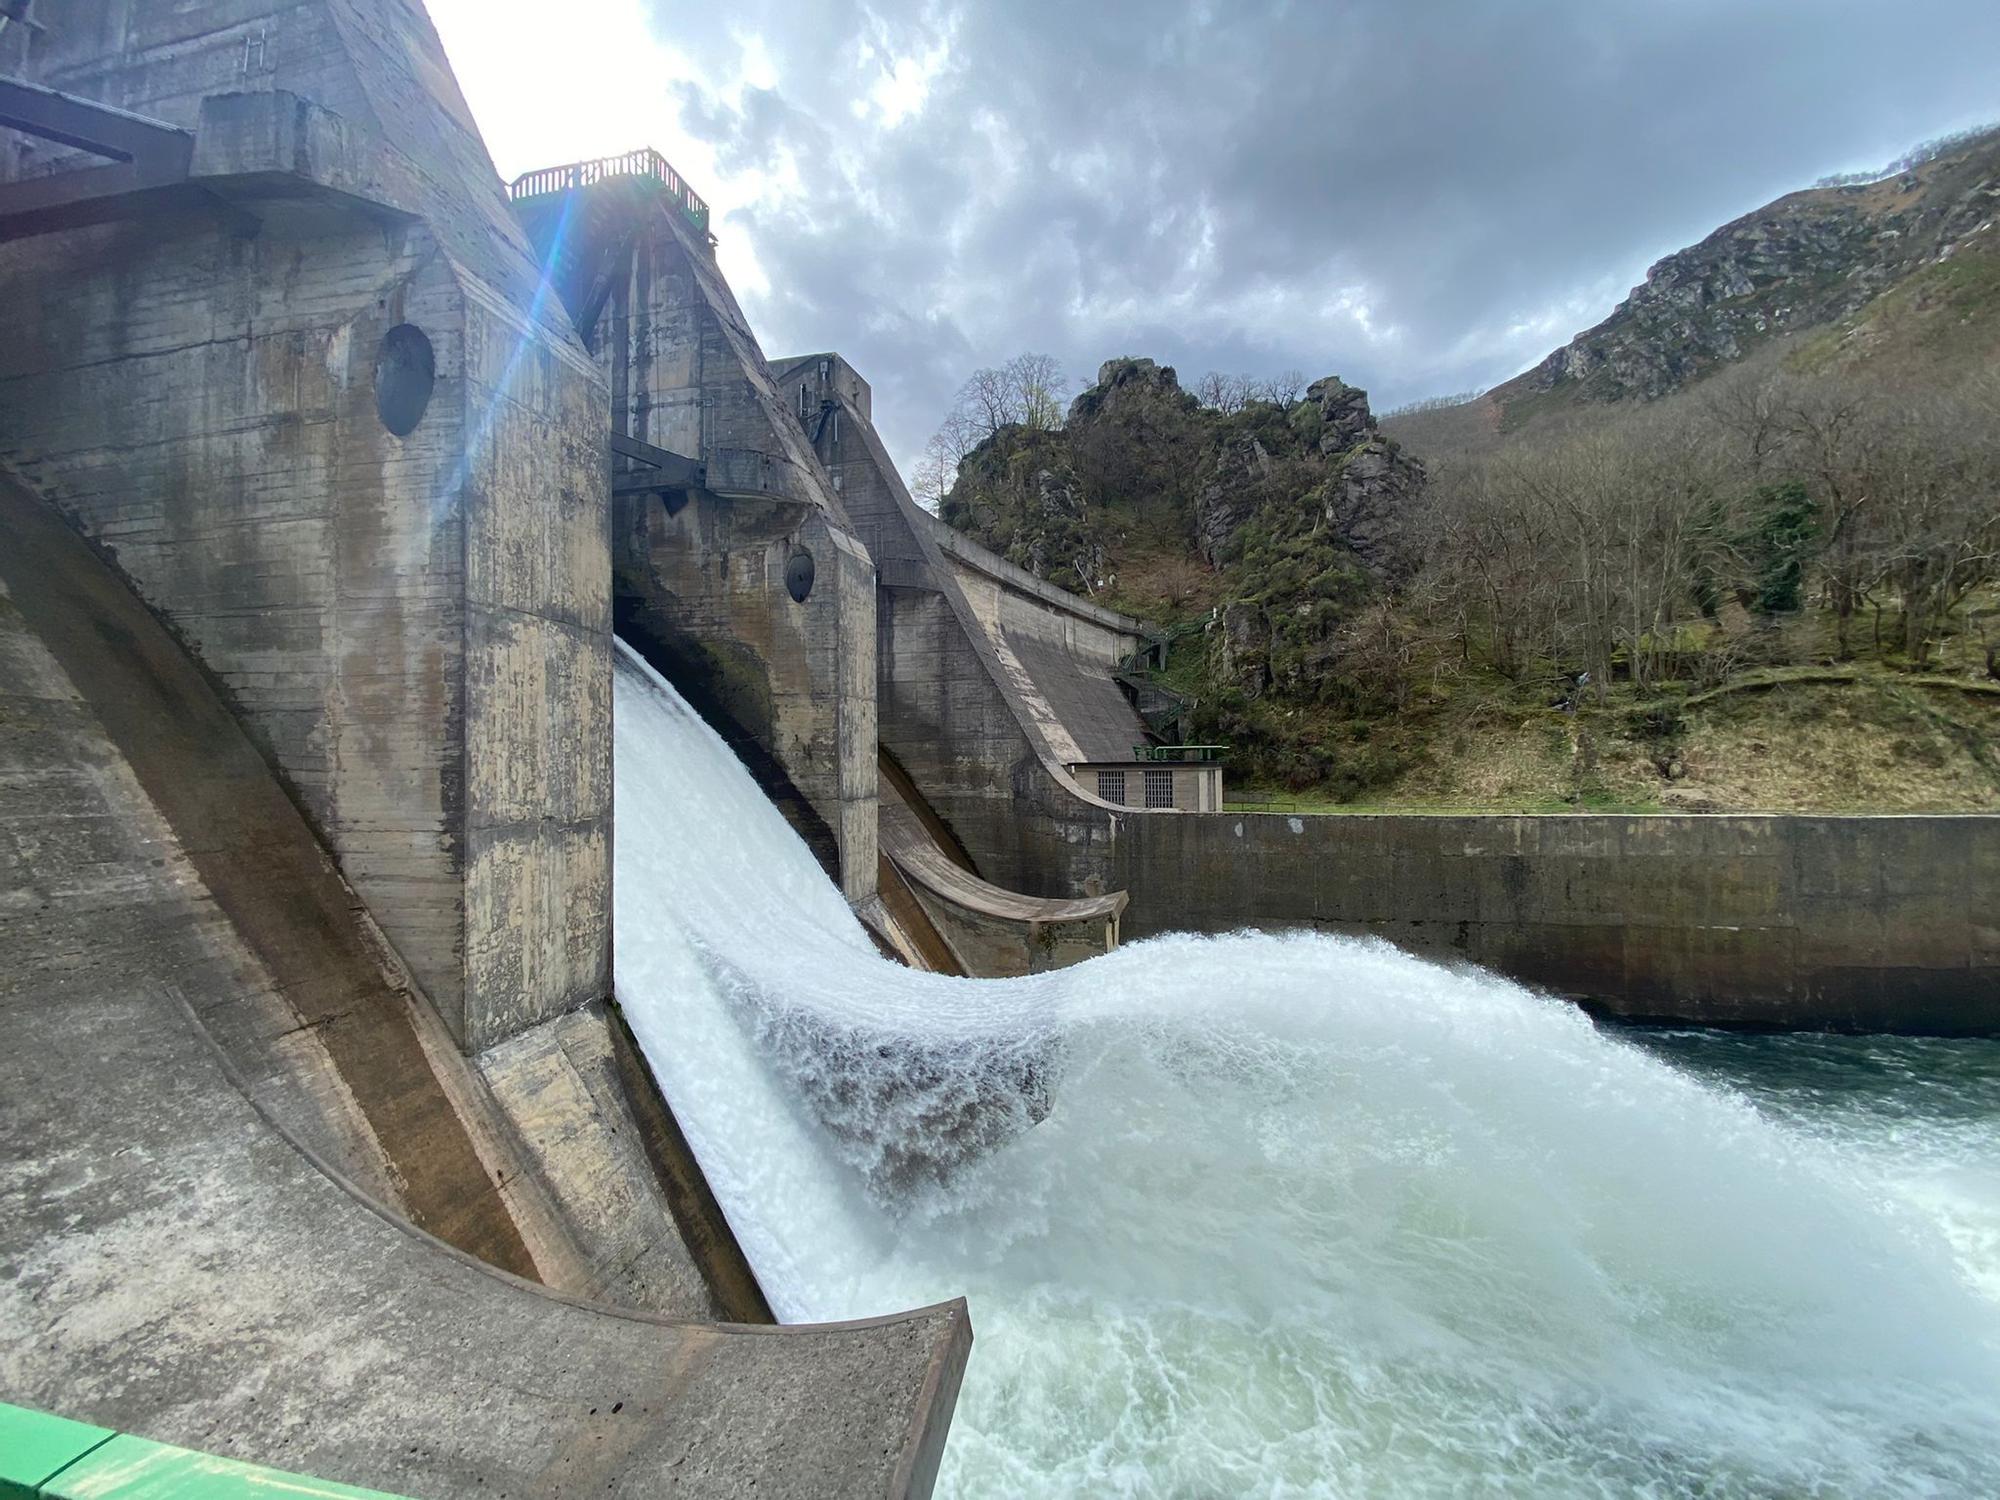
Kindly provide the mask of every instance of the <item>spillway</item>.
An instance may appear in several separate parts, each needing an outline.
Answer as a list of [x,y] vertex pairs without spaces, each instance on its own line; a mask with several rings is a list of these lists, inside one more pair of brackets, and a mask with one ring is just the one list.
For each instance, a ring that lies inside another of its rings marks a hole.
[[[1577,1010],[1480,972],[1453,972],[1365,942],[1315,935],[1158,938],[1056,973],[992,982],[916,973],[883,960],[813,859],[718,739],[644,663],[622,648],[616,671],[616,980],[619,1000],[776,1312],[787,1321],[863,1316],[966,1293],[978,1335],[939,1487],[963,1495],[1983,1495],[2000,1492],[2000,1175],[1977,1157],[2000,1147],[1993,1111],[1973,1110],[1938,1171],[1904,1172],[1910,1117],[1881,1130],[1818,1129],[1674,1053],[1602,1032]],[[952,1164],[936,1173],[885,1170],[914,1159]]]

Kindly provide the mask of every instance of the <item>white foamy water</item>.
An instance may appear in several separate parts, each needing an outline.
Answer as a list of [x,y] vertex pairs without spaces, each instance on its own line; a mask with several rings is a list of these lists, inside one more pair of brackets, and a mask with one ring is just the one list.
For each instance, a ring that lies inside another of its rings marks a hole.
[[[1964,1495],[2000,1494],[2000,1304],[1973,1213],[1888,1188],[1882,1162],[1595,1028],[1579,1012],[1487,975],[1453,973],[1382,947],[1322,936],[1155,939],[1051,976],[981,982],[918,974],[882,960],[836,891],[716,737],[642,663],[621,655],[616,679],[616,981],[621,1002],[777,1312],[788,1321],[870,1315],[965,1293],[977,1336],[940,1489],[959,1495]],[[1046,1100],[1046,1118],[997,1116],[997,1140],[939,1183],[894,1165],[957,1145],[1024,1080]]]

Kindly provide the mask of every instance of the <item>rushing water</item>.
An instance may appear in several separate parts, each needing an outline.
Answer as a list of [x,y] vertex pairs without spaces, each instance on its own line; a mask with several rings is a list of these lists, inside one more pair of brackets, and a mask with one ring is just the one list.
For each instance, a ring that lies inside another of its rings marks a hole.
[[[616,682],[617,984],[621,1001],[776,1310],[789,1320],[860,1316],[967,1294],[977,1336],[940,1487],[956,1495],[1991,1496],[2000,1483],[2000,1048],[1959,1044],[1605,1034],[1574,1009],[1485,974],[1452,972],[1379,946],[1317,935],[1159,938],[1055,974],[988,982],[919,974],[881,960],[831,884],[723,746],[643,664],[621,656]],[[940,1179],[909,1166],[983,1145]]]

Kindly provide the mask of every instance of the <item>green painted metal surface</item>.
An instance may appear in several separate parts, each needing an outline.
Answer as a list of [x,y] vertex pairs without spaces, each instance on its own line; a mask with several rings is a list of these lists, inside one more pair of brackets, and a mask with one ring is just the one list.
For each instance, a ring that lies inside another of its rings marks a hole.
[[398,1497],[193,1451],[0,1403],[0,1500],[258,1500],[402,1500]]
[[1218,761],[1230,748],[1226,745],[1204,744],[1149,744],[1133,746],[1134,760],[1145,762],[1206,763]]
[[70,1464],[116,1435],[110,1430],[0,1402],[0,1500],[32,1500],[43,1493],[43,1484]]

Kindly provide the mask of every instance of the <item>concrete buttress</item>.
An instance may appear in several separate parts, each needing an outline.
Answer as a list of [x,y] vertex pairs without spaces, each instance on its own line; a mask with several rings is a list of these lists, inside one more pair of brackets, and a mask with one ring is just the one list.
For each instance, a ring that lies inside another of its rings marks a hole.
[[[0,245],[0,456],[100,547],[211,672],[463,1049],[471,1053],[609,992],[610,680],[609,511],[601,379],[540,277],[424,13],[404,0],[212,0],[198,9],[77,0],[54,12],[25,55],[0,55],[40,83],[194,130],[192,165],[182,190],[100,205],[91,222],[21,234]],[[30,140],[0,163],[0,176],[61,175],[78,154]]]

